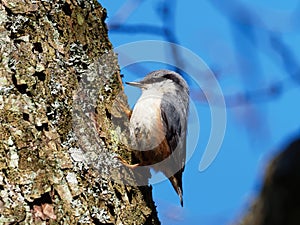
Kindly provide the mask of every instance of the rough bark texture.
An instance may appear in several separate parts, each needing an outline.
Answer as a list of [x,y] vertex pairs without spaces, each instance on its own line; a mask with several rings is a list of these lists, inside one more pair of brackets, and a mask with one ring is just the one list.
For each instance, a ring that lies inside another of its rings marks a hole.
[[[104,171],[104,164],[113,162],[113,151],[128,157],[124,147],[116,137],[121,129],[112,124],[112,118],[126,126],[120,119],[125,116],[120,107],[112,107],[114,100],[118,97],[118,104],[127,105],[123,89],[116,57],[111,51],[112,47],[108,39],[105,23],[106,11],[94,0],[58,0],[54,1],[42,0],[38,1],[22,0],[0,0],[0,122],[0,224],[79,224],[83,223],[94,224],[159,224],[155,207],[152,199],[151,186],[137,187],[122,184],[110,179],[109,167]],[[91,136],[96,142],[95,146],[84,139],[78,139],[78,135],[87,138]],[[108,156],[97,166],[98,156],[103,152]],[[83,102],[89,94],[97,100]],[[90,102],[96,109],[87,110]],[[128,179],[132,179],[130,171],[126,171]],[[92,73],[94,81],[86,79]],[[93,125],[98,132],[91,132]],[[86,158],[96,160],[90,163]],[[82,84],[86,85],[84,90]]]
[[296,225],[300,224],[300,197],[299,193],[300,189],[300,138],[292,143],[270,163],[266,172],[265,180],[261,192],[256,201],[255,201],[248,214],[239,225]]

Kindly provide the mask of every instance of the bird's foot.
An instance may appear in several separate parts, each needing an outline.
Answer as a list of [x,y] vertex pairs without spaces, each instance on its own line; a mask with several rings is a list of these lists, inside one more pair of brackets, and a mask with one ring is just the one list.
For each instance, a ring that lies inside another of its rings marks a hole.
[[140,163],[132,164],[130,164],[125,160],[121,157],[120,156],[116,156],[113,158],[119,159],[121,163],[125,166],[130,169],[134,169],[138,167],[139,165],[140,167]]

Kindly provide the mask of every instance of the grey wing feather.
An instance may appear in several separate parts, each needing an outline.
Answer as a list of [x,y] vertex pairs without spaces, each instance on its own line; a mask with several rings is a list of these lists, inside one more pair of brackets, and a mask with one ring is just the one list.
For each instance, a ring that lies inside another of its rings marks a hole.
[[[180,167],[184,168],[185,161],[186,155],[186,118],[181,118],[180,116],[180,112],[177,111],[182,109],[178,108],[177,110],[174,105],[169,102],[165,101],[162,101],[161,110],[161,112],[162,118],[166,128],[166,138],[173,157],[175,161]],[[169,110],[166,113],[165,110]]]

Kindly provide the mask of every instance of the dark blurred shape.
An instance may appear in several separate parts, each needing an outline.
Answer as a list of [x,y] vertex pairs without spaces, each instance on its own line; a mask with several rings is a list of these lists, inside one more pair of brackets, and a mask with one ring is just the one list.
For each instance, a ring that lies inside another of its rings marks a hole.
[[263,186],[260,194],[243,220],[238,224],[243,225],[300,225],[300,149],[300,140],[299,138],[294,141],[282,152],[272,160],[267,169]]
[[299,63],[296,57],[292,51],[282,40],[279,36],[280,35],[272,35],[274,36],[270,36],[270,41],[273,48],[279,55],[281,58],[283,62],[283,65],[285,69],[291,77],[296,83],[300,84],[300,68]]
[[110,24],[109,27],[110,31],[121,33],[131,34],[131,33],[135,34],[144,33],[161,36],[165,33],[164,32],[162,28],[158,26],[153,25],[141,24],[129,25],[125,24],[125,25],[116,23],[118,24]]

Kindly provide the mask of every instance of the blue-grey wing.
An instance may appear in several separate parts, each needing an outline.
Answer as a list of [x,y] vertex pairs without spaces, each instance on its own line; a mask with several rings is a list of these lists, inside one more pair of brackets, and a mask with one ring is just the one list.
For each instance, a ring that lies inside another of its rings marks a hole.
[[171,153],[174,160],[178,167],[183,168],[185,163],[186,155],[186,119],[186,115],[184,106],[175,107],[171,102],[165,101],[163,100],[161,104],[161,114],[163,122],[165,129],[165,134]]

